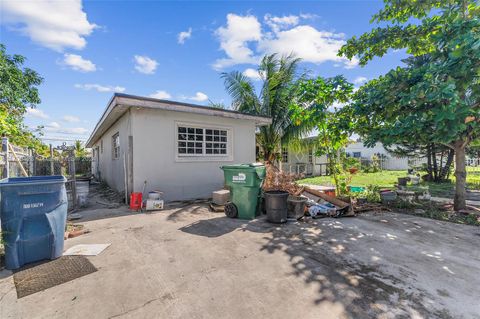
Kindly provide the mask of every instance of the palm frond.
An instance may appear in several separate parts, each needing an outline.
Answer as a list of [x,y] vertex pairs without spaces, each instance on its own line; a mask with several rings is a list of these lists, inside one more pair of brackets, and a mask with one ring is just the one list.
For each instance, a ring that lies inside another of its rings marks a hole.
[[224,80],[224,84],[227,92],[232,98],[233,108],[238,111],[250,114],[258,114],[257,110],[258,100],[257,96],[256,96],[254,87],[250,79],[238,71],[234,71],[227,73],[222,73],[221,76]]

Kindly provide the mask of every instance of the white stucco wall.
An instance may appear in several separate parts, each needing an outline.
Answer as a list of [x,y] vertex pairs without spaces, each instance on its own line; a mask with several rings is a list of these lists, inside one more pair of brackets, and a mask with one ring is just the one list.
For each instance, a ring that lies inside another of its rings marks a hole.
[[425,159],[402,157],[398,157],[390,153],[385,149],[381,143],[376,143],[375,147],[367,147],[363,145],[363,142],[358,142],[347,145],[345,152],[349,153],[352,157],[354,152],[361,152],[361,158],[370,159],[375,154],[383,154],[387,157],[382,163],[382,168],[388,170],[405,170],[413,166],[417,166],[427,161]]
[[[94,162],[92,166],[94,174],[114,189],[123,194],[125,190],[124,154],[128,149],[128,137],[131,131],[131,118],[128,112],[127,112],[103,134],[102,138],[96,142],[93,148],[99,150],[98,159],[98,165]],[[120,139],[120,157],[117,159],[113,159],[113,147],[112,138],[117,133],[119,133]],[[103,139],[103,153],[100,147]],[[97,161],[97,154],[95,154],[94,161]]]
[[[288,162],[281,163],[281,166],[284,171],[290,171],[295,174],[297,169],[297,164],[305,164],[310,165],[312,171],[311,172],[313,176],[322,175],[326,175],[326,169],[325,165],[322,166],[318,164],[323,164],[327,163],[327,158],[325,155],[319,156],[313,156],[311,164],[309,161],[308,152],[300,152],[289,149],[288,154]],[[307,172],[310,173],[310,167]]]
[[[190,113],[141,108],[132,110],[133,153],[134,191],[142,191],[144,181],[147,181],[146,191],[159,190],[163,192],[165,200],[175,200],[210,197],[212,191],[222,188],[224,184],[223,172],[219,167],[225,164],[244,163],[250,163],[255,161],[255,123],[252,121],[202,115]],[[224,157],[215,157],[179,158],[176,154],[176,140],[177,130],[176,123],[182,123],[214,128],[216,127],[229,129],[229,155]]]
[[375,143],[377,144],[373,147],[368,147],[364,146],[363,142],[357,142],[349,144],[345,149],[345,152],[350,154],[352,157],[354,152],[360,152],[362,158],[366,158],[370,159],[373,155],[378,153],[383,154],[389,156],[388,152],[385,149],[381,143]]

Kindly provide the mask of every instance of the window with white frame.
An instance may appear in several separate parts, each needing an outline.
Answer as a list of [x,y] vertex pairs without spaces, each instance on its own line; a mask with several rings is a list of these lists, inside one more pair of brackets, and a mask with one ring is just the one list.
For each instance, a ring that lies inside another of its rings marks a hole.
[[224,156],[228,155],[228,132],[226,129],[208,128],[196,127],[185,125],[178,125],[177,130],[177,150],[178,156]]
[[120,140],[119,133],[117,133],[112,136],[112,155],[113,159],[118,159],[120,156]]
[[288,152],[288,148],[284,147],[282,147],[282,163],[288,163],[288,156],[289,156]]
[[361,158],[361,152],[353,152],[353,157],[356,158]]

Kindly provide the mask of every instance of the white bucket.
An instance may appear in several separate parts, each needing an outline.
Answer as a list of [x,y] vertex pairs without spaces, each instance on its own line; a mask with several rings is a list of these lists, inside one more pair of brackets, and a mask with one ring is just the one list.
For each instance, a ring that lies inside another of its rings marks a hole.
[[152,191],[148,193],[148,199],[151,200],[159,200],[161,199],[161,195],[162,193],[158,191]]
[[86,206],[88,201],[89,187],[89,181],[76,181],[76,196],[77,204],[81,207],[82,207]]

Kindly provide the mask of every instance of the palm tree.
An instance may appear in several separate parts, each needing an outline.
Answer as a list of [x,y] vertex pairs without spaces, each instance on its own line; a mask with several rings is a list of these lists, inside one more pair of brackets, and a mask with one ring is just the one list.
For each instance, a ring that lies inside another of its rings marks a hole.
[[268,163],[274,163],[279,156],[281,145],[288,145],[289,143],[302,137],[312,129],[306,125],[295,123],[291,120],[291,104],[295,99],[296,91],[295,84],[299,78],[297,70],[300,59],[296,58],[292,55],[286,56],[280,58],[275,54],[264,56],[259,66],[258,72],[263,82],[258,97],[253,82],[239,71],[233,71],[229,73],[222,73],[221,76],[224,80],[226,90],[232,98],[232,102],[234,109],[240,112],[254,115],[267,116],[272,118],[271,125],[261,127],[257,137],[257,144],[259,145],[264,156],[264,160]]
[[87,152],[81,140],[76,140],[74,146],[75,157],[77,157],[82,158],[87,157]]

